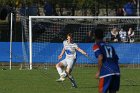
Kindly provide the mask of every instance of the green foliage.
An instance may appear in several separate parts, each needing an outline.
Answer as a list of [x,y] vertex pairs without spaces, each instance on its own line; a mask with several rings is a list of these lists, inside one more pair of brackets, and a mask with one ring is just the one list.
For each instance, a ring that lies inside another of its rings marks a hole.
[[[111,8],[115,6],[116,6],[116,4],[115,0],[0,0],[0,5],[5,5],[10,4],[15,5],[17,1],[21,3],[25,3],[27,4],[31,3],[29,4],[36,2],[37,3],[41,3],[41,4],[46,1],[49,2],[53,3],[54,4],[59,4],[60,6],[64,4],[66,4],[70,6],[68,7],[72,7],[74,3],[77,7],[78,8],[89,8],[89,9],[93,7],[98,4],[100,4],[100,8],[105,8],[106,6],[106,2],[108,5],[108,7],[112,7]],[[121,6],[121,8],[124,4],[125,2],[126,4],[127,0],[120,0],[119,2],[119,6]]]

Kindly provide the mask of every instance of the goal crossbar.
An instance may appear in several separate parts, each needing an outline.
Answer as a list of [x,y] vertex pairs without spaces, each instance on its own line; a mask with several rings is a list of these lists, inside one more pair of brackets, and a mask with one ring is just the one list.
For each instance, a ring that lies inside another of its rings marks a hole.
[[140,16],[29,16],[29,20],[35,18],[39,18],[37,19],[44,18],[60,18],[65,19],[63,18],[72,19],[81,19],[79,18],[85,19],[83,18],[88,19],[140,19]]

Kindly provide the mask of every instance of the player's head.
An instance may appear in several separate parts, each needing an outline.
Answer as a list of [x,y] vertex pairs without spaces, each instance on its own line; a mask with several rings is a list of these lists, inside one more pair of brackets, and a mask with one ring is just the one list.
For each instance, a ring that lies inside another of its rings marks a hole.
[[96,28],[94,31],[94,35],[96,40],[103,40],[104,36],[104,34],[103,29],[99,28]]
[[68,42],[72,42],[73,38],[73,34],[72,33],[68,33],[67,36],[67,38]]

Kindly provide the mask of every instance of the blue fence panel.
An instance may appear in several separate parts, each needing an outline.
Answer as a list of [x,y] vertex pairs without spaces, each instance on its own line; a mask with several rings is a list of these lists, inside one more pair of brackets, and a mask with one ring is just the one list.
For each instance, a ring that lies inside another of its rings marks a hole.
[[[33,62],[48,63],[52,63],[54,64],[59,62],[60,60],[57,59],[58,55],[60,54],[63,47],[63,44],[61,43],[33,43]],[[140,44],[138,43],[112,43],[112,44],[115,48],[118,55],[120,59],[119,62],[122,64],[140,64]],[[92,61],[83,55],[81,53],[77,52],[77,63],[81,64],[81,63],[85,64],[90,64],[97,63],[97,59],[94,57],[94,53],[92,49],[93,45],[92,43],[79,43],[78,45],[81,49],[85,50],[88,54],[94,61]],[[13,42],[12,45],[12,61],[15,62],[24,62],[25,60],[25,56],[23,52],[26,50],[23,51],[22,43],[20,42]],[[9,42],[0,42],[0,62],[9,62],[10,58],[9,59],[10,53],[10,46]],[[29,54],[28,52],[26,56],[28,56]],[[26,48],[28,48],[29,47],[27,45]],[[27,52],[28,49],[25,51]],[[65,57],[64,55],[63,58]]]
[[10,58],[10,43],[8,42],[0,42],[0,61],[3,62],[9,62]]

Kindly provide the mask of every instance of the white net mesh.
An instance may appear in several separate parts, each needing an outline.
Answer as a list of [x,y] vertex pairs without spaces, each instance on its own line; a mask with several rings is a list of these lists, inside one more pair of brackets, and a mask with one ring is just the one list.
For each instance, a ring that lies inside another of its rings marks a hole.
[[[57,57],[60,53],[63,46],[62,43],[64,39],[65,41],[67,33],[73,33],[74,35],[74,42],[78,43],[81,48],[83,48],[83,50],[87,51],[90,56],[95,60],[92,48],[92,46],[94,42],[94,37],[91,35],[96,27],[100,27],[104,29],[105,36],[105,40],[112,42],[113,46],[115,47],[120,58],[120,63],[128,66],[136,68],[137,66],[139,69],[140,60],[139,55],[140,55],[138,51],[140,51],[139,46],[140,39],[139,34],[140,36],[139,23],[139,18],[137,17],[104,17],[106,18],[100,17],[63,17],[52,17],[54,16],[46,17],[42,16],[44,17],[38,16],[40,17],[30,17],[31,23],[30,27],[32,35],[31,40],[32,38],[32,58],[32,62],[33,64],[37,63],[41,64],[44,63],[48,65],[53,65],[57,63],[58,62]],[[79,53],[78,52],[77,64],[80,65],[86,64],[90,65],[95,63],[90,61],[88,61],[90,60],[84,57]],[[133,41],[131,43],[128,33],[129,27],[130,29],[131,27],[134,32],[134,36],[132,36]],[[118,34],[117,40],[115,41],[111,34],[113,30],[114,28]],[[26,33],[27,37],[28,36],[30,34]],[[123,30],[123,32],[120,31]]]

